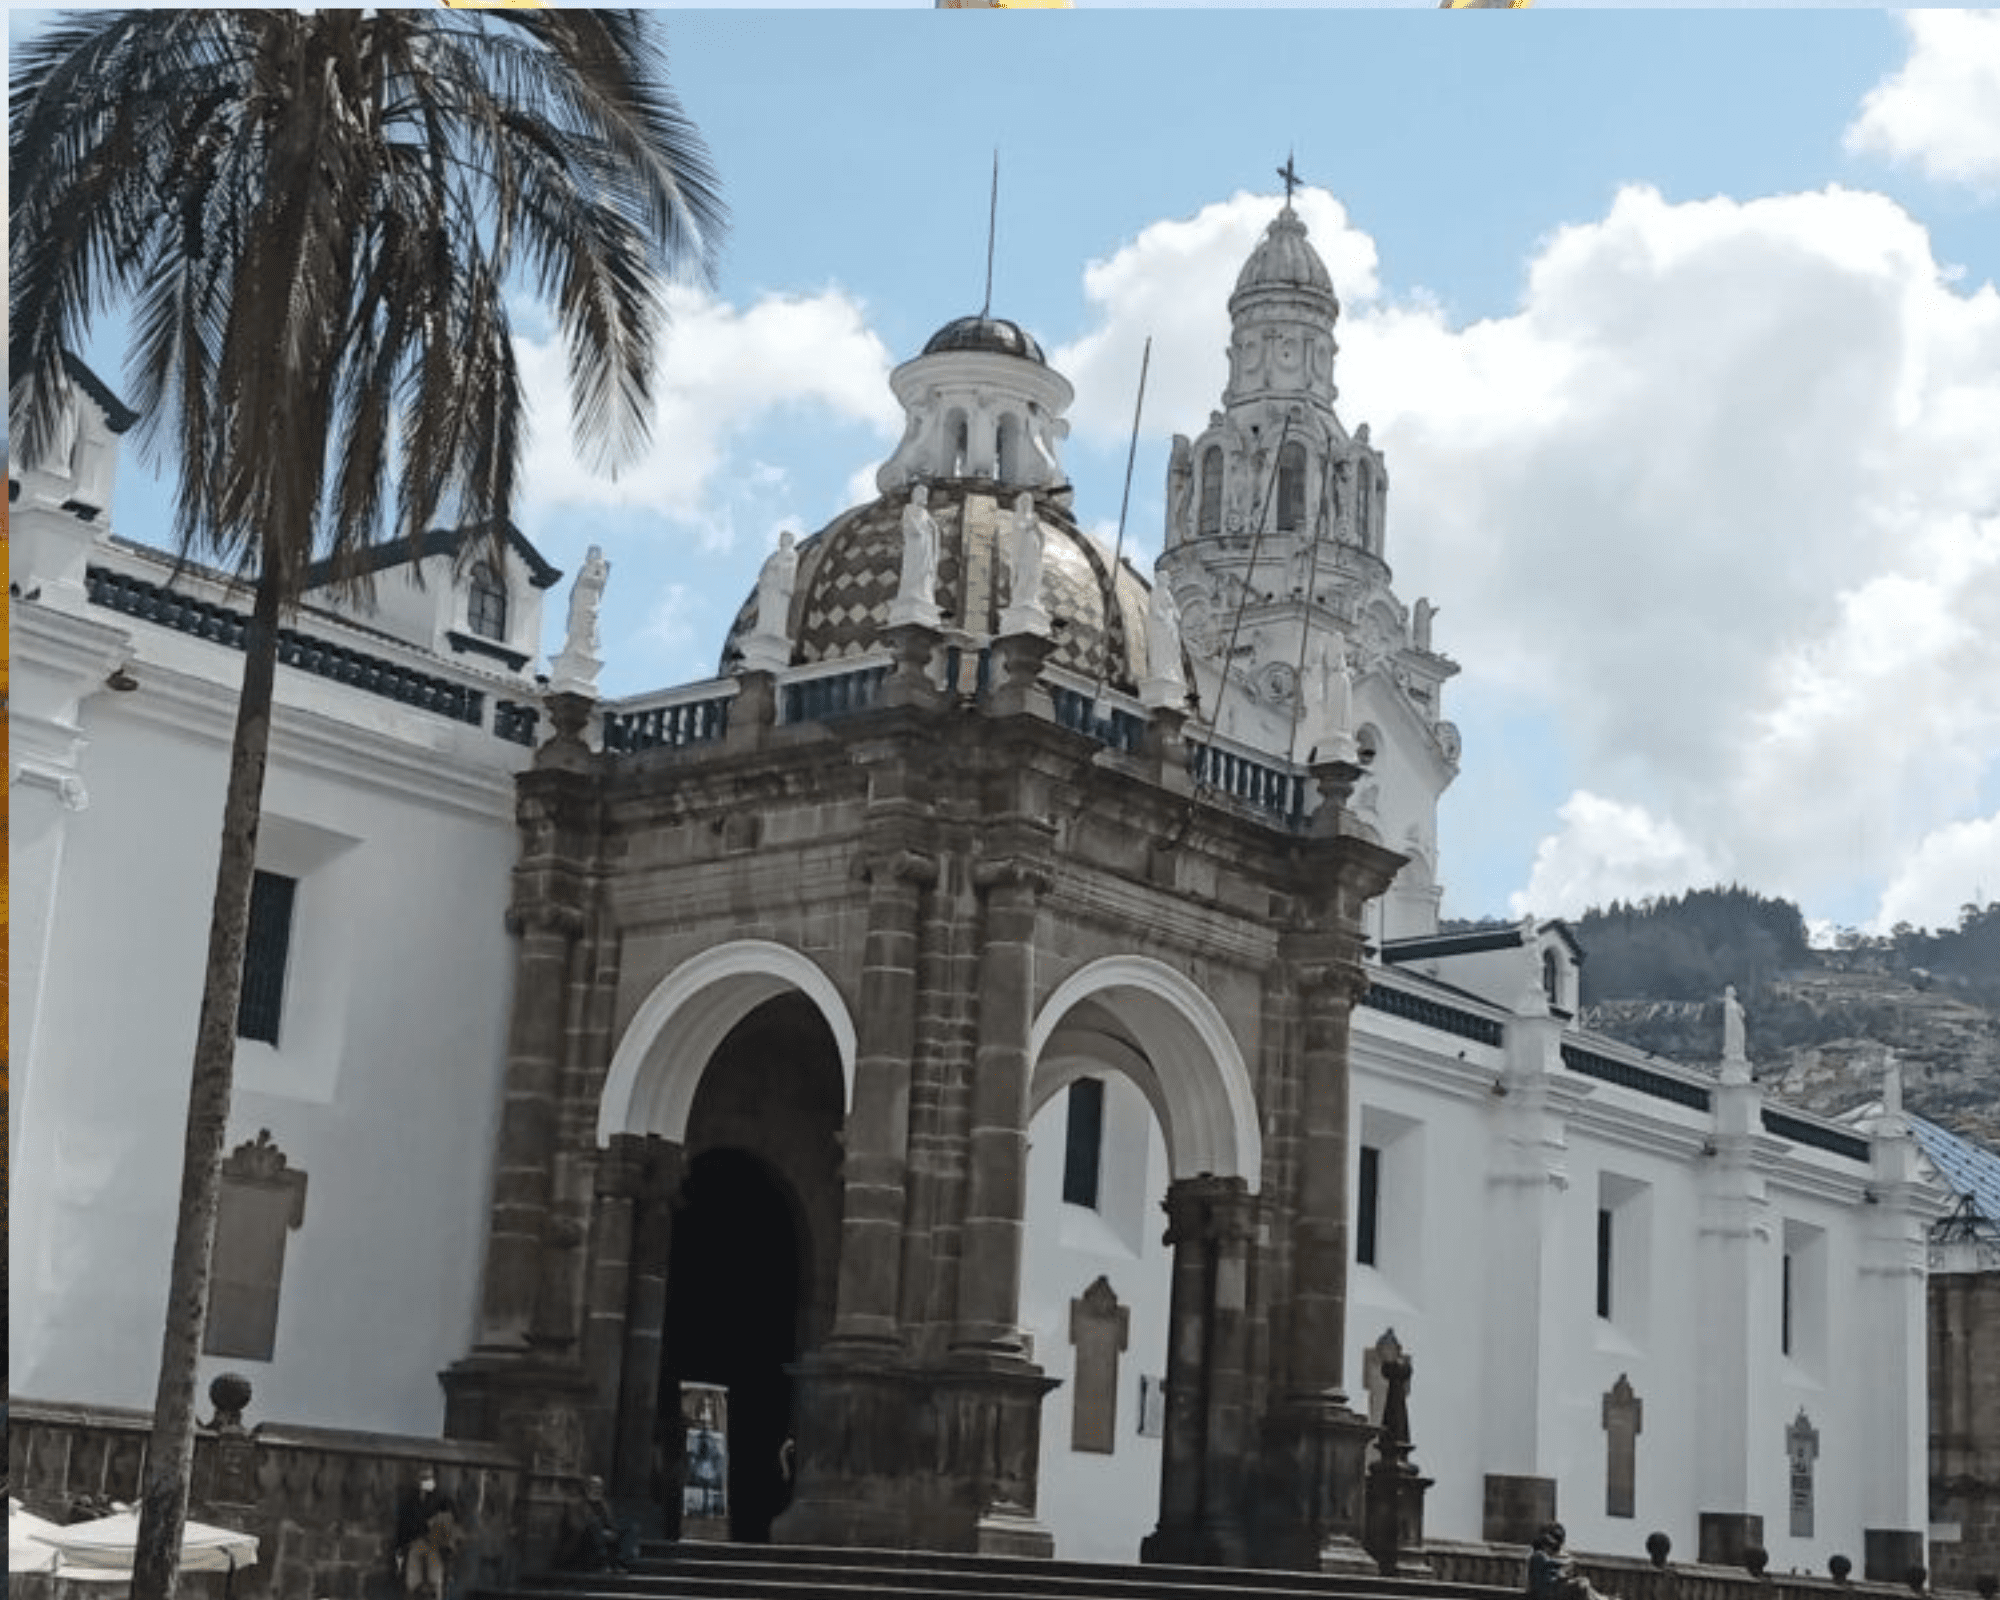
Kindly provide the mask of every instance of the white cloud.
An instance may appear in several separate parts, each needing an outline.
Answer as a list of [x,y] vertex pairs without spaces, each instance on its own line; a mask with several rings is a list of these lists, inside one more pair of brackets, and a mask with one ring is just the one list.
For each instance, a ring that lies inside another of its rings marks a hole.
[[2000,14],[1979,11],[1917,10],[1902,13],[1909,36],[1910,53],[1900,70],[1870,91],[1845,138],[1849,149],[1914,164],[1935,180],[2000,188]]
[[1963,906],[1969,903],[1989,904],[2000,891],[2000,813],[1988,817],[1949,824],[1927,835],[1885,890],[1871,929],[1884,933],[1903,921],[1924,929],[1957,927]]
[[[1198,431],[1221,391],[1226,374],[1230,326],[1226,304],[1238,273],[1275,214],[1270,197],[1240,193],[1189,218],[1154,223],[1106,259],[1092,262],[1084,270],[1084,293],[1100,324],[1074,343],[1050,352],[1051,363],[1074,383],[1078,397],[1070,418],[1079,434],[1118,441],[1128,437],[1145,340],[1154,339],[1145,400],[1146,432]],[[1320,190],[1305,190],[1295,206],[1325,262],[1344,308],[1370,301],[1378,292],[1374,241],[1349,225],[1340,203]]]
[[[1405,601],[1427,594],[1445,606],[1438,642],[1488,687],[1538,706],[1560,732],[1574,798],[1524,891],[1537,909],[1577,909],[1574,896],[1665,892],[1727,875],[1853,921],[1931,832],[1965,818],[2000,759],[2000,597],[2000,293],[1959,284],[1938,265],[1925,229],[1885,196],[1848,190],[1678,204],[1632,186],[1598,219],[1563,227],[1537,247],[1513,314],[1455,327],[1429,297],[1376,288],[1373,246],[1336,212],[1312,225],[1316,246],[1330,234],[1348,263],[1339,376],[1343,420],[1372,422],[1392,473],[1388,553]],[[1101,323],[1056,360],[1071,371],[1094,362],[1125,408],[1142,332],[1155,330],[1154,372],[1169,375],[1154,431],[1197,429],[1220,393],[1227,322],[1219,308],[1272,200],[1242,200],[1149,230],[1086,278]],[[1099,430],[1130,425],[1107,405]]]
[[[659,364],[652,444],[645,456],[614,478],[591,471],[574,457],[568,435],[564,355],[558,338],[518,341],[519,356],[536,420],[524,474],[529,500],[538,506],[641,507],[692,527],[705,547],[727,547],[739,537],[744,503],[762,510],[781,498],[782,473],[771,465],[733,462],[731,453],[751,428],[785,408],[812,407],[833,420],[861,423],[892,439],[901,416],[887,385],[891,357],[855,299],[835,288],[808,295],[766,295],[742,310],[699,290],[679,286],[668,295],[672,321]],[[749,531],[759,539],[769,531],[761,523]]]
[[1509,900],[1512,915],[1573,915],[1618,900],[1633,901],[1718,881],[1722,874],[1716,862],[1670,820],[1650,814],[1644,807],[1579,790],[1564,803],[1558,814],[1562,831],[1540,840],[1528,886]]

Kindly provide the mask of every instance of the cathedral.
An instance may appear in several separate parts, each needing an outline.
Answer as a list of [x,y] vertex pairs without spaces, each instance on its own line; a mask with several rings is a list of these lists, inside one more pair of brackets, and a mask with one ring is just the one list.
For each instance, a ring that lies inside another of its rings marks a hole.
[[[623,1504],[690,1516],[689,1428],[725,1448],[727,1481],[699,1513],[733,1539],[1359,1572],[1443,1570],[1444,1551],[1519,1547],[1559,1515],[1577,1548],[1634,1554],[1657,1532],[1688,1558],[1820,1568],[1839,1552],[1892,1579],[1925,1560],[1924,1234],[1945,1202],[1894,1095],[1853,1123],[1766,1105],[1732,996],[1710,1061],[1675,1064],[1578,1026],[1579,948],[1560,921],[1443,931],[1437,808],[1463,757],[1430,599],[1395,590],[1386,453],[1336,409],[1340,301],[1288,199],[1236,279],[1226,387],[1171,447],[1162,555],[1150,577],[1108,554],[1082,527],[1061,455],[1072,388],[1027,329],[994,314],[948,320],[890,379],[907,421],[866,502],[773,552],[705,681],[615,700],[595,690],[597,562],[571,586],[567,649],[538,676],[542,601],[562,580],[525,537],[469,567],[449,530],[386,563],[366,613],[315,595],[286,635],[208,1347],[276,1425],[515,1470],[526,1487],[600,1473]],[[181,1111],[241,617],[224,585],[111,528],[109,478],[130,412],[78,363],[75,419],[52,460],[12,464],[13,1203],[10,1391],[17,1433],[148,1403],[171,1229]]]

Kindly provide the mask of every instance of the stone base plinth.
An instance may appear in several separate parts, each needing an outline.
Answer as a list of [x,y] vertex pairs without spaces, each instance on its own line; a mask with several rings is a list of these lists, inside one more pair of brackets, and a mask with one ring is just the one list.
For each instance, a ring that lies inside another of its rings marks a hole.
[[1484,1479],[1481,1538],[1488,1543],[1532,1545],[1541,1529],[1557,1519],[1556,1480],[1537,1475],[1487,1474]]
[[798,1457],[793,1503],[773,1525],[779,1543],[1044,1556],[1053,1554],[1053,1537],[1035,1518],[1041,1402],[1055,1383],[1027,1361],[919,1367],[884,1352],[835,1350],[810,1356],[795,1368]]
[[1863,1578],[1869,1581],[1901,1584],[1910,1580],[1912,1571],[1926,1568],[1926,1537],[1923,1531],[1868,1528],[1863,1531]]
[[1365,1457],[1377,1430],[1339,1399],[1322,1398],[1284,1406],[1266,1422],[1256,1501],[1251,1517],[1251,1558],[1256,1564],[1303,1571],[1375,1575],[1378,1565],[1365,1548]]
[[1725,1566],[1742,1566],[1746,1549],[1764,1547],[1762,1515],[1739,1513],[1700,1512],[1698,1520],[1698,1559],[1702,1564]]
[[1369,1468],[1366,1488],[1365,1547],[1384,1576],[1429,1577],[1433,1571],[1423,1556],[1424,1536],[1423,1508],[1426,1493],[1432,1482],[1407,1465],[1390,1465],[1379,1462]]

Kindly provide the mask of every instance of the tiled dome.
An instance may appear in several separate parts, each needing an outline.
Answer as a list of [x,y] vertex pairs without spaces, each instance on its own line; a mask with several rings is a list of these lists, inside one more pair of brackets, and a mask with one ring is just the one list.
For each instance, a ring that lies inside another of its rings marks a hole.
[[1046,366],[1047,362],[1043,351],[1032,335],[1011,320],[985,315],[958,318],[938,330],[924,346],[923,353],[927,355],[948,351],[985,351],[1019,357]]
[[[799,546],[799,567],[789,623],[794,666],[860,657],[884,648],[882,633],[899,586],[902,555],[901,516],[907,497],[896,493],[844,514]],[[1114,589],[1110,556],[1053,501],[1037,494],[1035,504],[1045,534],[1040,601],[1053,622],[1051,664],[1094,679],[1102,669],[1110,685],[1133,693],[1144,669],[1148,590],[1130,568],[1119,569]],[[928,507],[939,528],[938,602],[945,629],[985,638],[995,634],[1001,610],[1012,602],[1007,554],[1011,542],[1012,504],[985,484],[947,482],[932,485]],[[754,592],[741,609],[724,644],[722,670],[728,672],[756,621]]]

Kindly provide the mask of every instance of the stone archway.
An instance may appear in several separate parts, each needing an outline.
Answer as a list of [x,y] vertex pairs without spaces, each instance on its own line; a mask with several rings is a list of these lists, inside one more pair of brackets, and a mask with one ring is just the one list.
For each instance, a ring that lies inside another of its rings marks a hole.
[[856,1049],[856,1025],[838,988],[818,964],[794,949],[768,941],[732,941],[712,948],[682,964],[660,981],[636,1010],[615,1051],[600,1098],[597,1134],[600,1145],[617,1134],[651,1135],[679,1143],[685,1136],[687,1121],[703,1074],[724,1038],[759,1005],[792,989],[804,995],[823,1017],[838,1050],[843,1080],[843,1111],[852,1107]]
[[[1248,1423],[1247,1265],[1263,1148],[1256,1098],[1241,1046],[1213,1002],[1185,975],[1143,956],[1114,956],[1088,964],[1056,988],[1038,1013],[1032,1036],[1036,1237],[1030,1242],[1024,1291],[1041,1309],[1045,1359],[1071,1378],[1044,1438],[1042,1461],[1052,1503],[1091,1503],[1093,1518],[1057,1535],[1074,1554],[1128,1560],[1141,1552],[1179,1560],[1216,1535],[1223,1483],[1238,1475],[1255,1444]],[[1098,1085],[1083,1101],[1101,1121],[1103,1188],[1072,1194],[1079,1083]],[[1162,1378],[1168,1400],[1163,1417],[1151,1420],[1137,1408]],[[1241,1530],[1224,1530],[1216,1555],[1242,1560]],[[1051,1230],[1050,1178],[1061,1175],[1059,1223]],[[1163,1249],[1157,1220],[1163,1203],[1169,1224]],[[1049,1142],[1064,1145],[1058,1166]]]
[[637,1506],[665,1494],[664,1521],[670,1529],[677,1520],[681,1381],[728,1386],[732,1536],[763,1540],[785,1497],[779,1450],[791,1430],[789,1365],[823,1338],[832,1320],[841,1216],[840,1141],[853,1083],[854,1027],[839,992],[818,966],[787,946],[740,940],[705,952],[667,974],[638,1006],[614,1054],[599,1105],[598,1132],[608,1170],[639,1168],[651,1176],[630,1193],[627,1259],[599,1258],[596,1273],[627,1278],[616,1390],[613,1492]]

